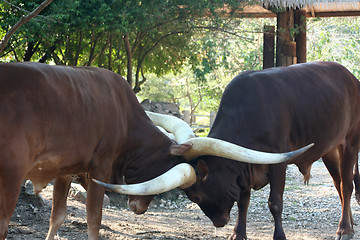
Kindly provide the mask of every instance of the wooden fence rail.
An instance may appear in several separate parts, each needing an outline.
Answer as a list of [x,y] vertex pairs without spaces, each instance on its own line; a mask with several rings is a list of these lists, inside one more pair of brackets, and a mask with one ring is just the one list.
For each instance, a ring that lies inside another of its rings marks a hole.
[[[211,111],[209,115],[205,115],[191,114],[190,111],[183,111],[184,121],[190,125],[193,129],[198,130],[200,129],[211,128],[213,124],[216,117],[216,111]],[[209,118],[209,125],[202,125],[197,123],[197,117],[208,118]]]

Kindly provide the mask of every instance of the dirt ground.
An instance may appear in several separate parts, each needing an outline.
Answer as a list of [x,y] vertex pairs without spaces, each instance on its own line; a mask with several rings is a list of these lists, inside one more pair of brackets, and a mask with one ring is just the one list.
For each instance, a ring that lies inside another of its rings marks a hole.
[[[124,196],[110,194],[111,205],[103,209],[103,219],[100,231],[100,239],[124,239],[128,240],[141,239],[226,239],[230,235],[235,224],[237,211],[235,206],[232,211],[231,221],[223,228],[218,229],[214,228],[211,222],[196,205],[192,203],[179,190],[169,194],[161,195],[152,203],[149,210],[144,215],[135,215],[127,209]],[[341,210],[339,198],[330,178],[322,162],[315,162],[312,171],[312,178],[308,187],[303,184],[302,177],[295,166],[289,166],[287,174],[287,180],[284,199],[283,225],[288,239],[297,240],[334,239]],[[47,200],[47,204],[41,206],[35,197],[22,193],[15,212],[9,225],[9,233],[7,239],[26,240],[32,240],[45,239],[48,228],[48,222],[51,209],[52,187],[51,185],[44,190],[42,195]],[[273,222],[272,217],[267,207],[267,199],[269,191],[269,186],[261,190],[253,192],[248,215],[248,238],[254,240],[272,239],[273,229]],[[80,240],[87,239],[87,232],[85,205],[69,197],[68,202],[68,216],[58,232],[58,239]],[[360,239],[360,208],[352,197],[352,208],[355,225],[355,234],[354,239]]]

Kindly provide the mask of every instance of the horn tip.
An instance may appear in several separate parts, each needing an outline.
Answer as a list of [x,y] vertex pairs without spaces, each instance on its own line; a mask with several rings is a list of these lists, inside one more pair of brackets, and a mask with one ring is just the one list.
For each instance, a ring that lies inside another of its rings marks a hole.
[[113,190],[111,189],[110,189],[107,183],[105,183],[93,178],[92,181],[101,186],[109,190]]
[[299,149],[294,151],[292,156],[289,158],[292,158],[297,156],[305,152],[310,149],[310,148],[314,146],[314,143],[312,143],[308,144],[309,145],[303,147]]
[[314,143],[310,143],[310,144],[304,147],[304,149],[307,149],[305,151],[309,149],[315,145]]
[[93,178],[92,181],[98,184],[102,184],[102,182],[98,180]]

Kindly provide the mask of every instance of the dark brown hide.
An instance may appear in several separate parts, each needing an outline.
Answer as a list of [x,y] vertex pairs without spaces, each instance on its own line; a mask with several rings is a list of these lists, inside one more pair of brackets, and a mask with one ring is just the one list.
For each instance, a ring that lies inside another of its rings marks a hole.
[[360,135],[360,101],[359,82],[348,70],[339,64],[328,62],[316,62],[277,68],[242,73],[230,82],[223,95],[215,122],[208,136],[224,140],[246,147],[267,152],[283,152],[293,150],[304,146],[310,143],[315,143],[314,147],[289,163],[270,165],[258,165],[242,163],[215,157],[202,157],[191,162],[196,167],[198,175],[206,176],[206,178],[198,178],[197,183],[185,191],[191,200],[195,201],[213,222],[215,226],[223,226],[229,221],[229,213],[236,200],[239,210],[238,221],[231,239],[244,239],[246,235],[246,215],[249,203],[251,189],[259,189],[270,183],[271,189],[269,200],[269,207],[275,221],[274,239],[285,239],[281,221],[286,164],[295,163],[308,181],[311,166],[314,161],[322,158],[333,179],[341,200],[343,209],[337,234],[345,239],[353,235],[353,221],[350,208],[350,199],[353,188],[353,169],[358,157]]
[[[48,239],[52,239],[57,229],[66,216],[66,199],[71,179],[69,175],[87,176],[111,183],[135,183],[149,180],[163,173],[181,161],[181,158],[172,156],[169,150],[172,142],[159,131],[146,115],[126,81],[120,76],[107,70],[96,68],[78,68],[32,63],[8,63],[0,65],[0,225],[0,240],[6,237],[7,227],[17,201],[22,181],[26,178],[33,181],[37,193],[51,180],[55,179],[53,203]],[[89,180],[87,187],[87,218],[89,239],[98,239],[104,188]]]

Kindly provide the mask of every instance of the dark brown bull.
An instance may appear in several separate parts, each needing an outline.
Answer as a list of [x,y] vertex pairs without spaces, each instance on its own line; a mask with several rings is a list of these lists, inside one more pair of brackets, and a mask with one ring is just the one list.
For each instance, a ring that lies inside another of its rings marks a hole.
[[270,193],[268,204],[275,221],[274,239],[285,239],[281,216],[283,208],[283,197],[286,169],[286,164],[296,164],[307,180],[310,175],[310,169],[313,162],[321,158],[332,177],[339,194],[342,206],[342,214],[337,232],[337,239],[350,239],[353,235],[353,220],[350,207],[350,200],[353,189],[353,181],[355,175],[356,196],[360,197],[359,190],[358,155],[360,144],[360,86],[358,80],[345,68],[339,64],[328,62],[316,62],[258,71],[251,71],[240,74],[230,82],[223,95],[215,122],[208,136],[227,141],[256,150],[270,152],[279,152],[288,151],[313,142],[315,147],[290,162],[272,165],[255,164],[235,162],[227,159],[209,156],[201,157],[192,162],[198,175],[197,182],[185,191],[188,196],[192,201],[196,202],[217,228],[221,227],[228,223],[230,210],[236,200],[238,207],[238,220],[230,239],[246,239],[246,217],[250,199],[250,189],[258,190],[270,183]]
[[[104,188],[87,179],[92,178],[111,183],[130,184],[150,180],[170,170],[171,178],[168,182],[172,185],[154,189],[164,191],[177,187],[187,187],[195,181],[193,169],[189,164],[185,164],[183,154],[193,152],[193,143],[177,144],[161,132],[146,115],[126,81],[115,73],[100,68],[78,68],[32,63],[9,63],[0,65],[0,239],[6,238],[8,225],[17,201],[23,179],[32,179],[35,192],[39,192],[54,178],[53,204],[47,240],[53,239],[57,229],[66,217],[66,200],[71,180],[70,174],[83,177],[82,183],[87,187],[87,207],[88,239],[98,239],[99,228],[101,221],[102,205]],[[138,213],[145,211],[152,197],[131,196],[130,208]],[[287,160],[286,154],[279,156],[276,162]],[[153,195],[157,192],[151,192],[143,195]],[[135,195],[128,191],[128,195]]]

